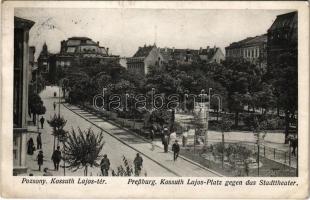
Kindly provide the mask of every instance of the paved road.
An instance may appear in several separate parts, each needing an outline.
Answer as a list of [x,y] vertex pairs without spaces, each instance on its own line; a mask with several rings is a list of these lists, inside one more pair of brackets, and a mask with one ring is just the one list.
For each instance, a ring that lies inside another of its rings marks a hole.
[[[116,169],[122,162],[122,158],[123,154],[131,164],[136,154],[138,152],[143,152],[144,165],[142,173],[148,176],[218,176],[210,171],[202,168],[185,160],[180,159],[176,162],[173,162],[171,153],[163,153],[161,148],[155,147],[155,149],[151,151],[151,144],[138,137],[135,136],[107,122],[81,110],[71,105],[68,109],[62,105],[60,105],[61,114],[67,121],[65,128],[66,130],[77,129],[78,126],[83,130],[90,128],[96,133],[100,132],[101,129],[108,132],[103,132],[104,136],[105,144],[101,154],[107,154],[110,159],[111,165],[111,169]],[[42,132],[43,148],[45,159],[43,167],[48,167],[49,169],[53,169],[53,165],[51,159],[53,148],[53,141],[52,130],[46,122],[44,129],[39,129]],[[53,102],[58,102],[58,99],[53,96],[54,91],[58,91],[57,87],[47,87],[40,95],[47,109],[47,111],[44,117],[49,120],[52,115],[58,114],[58,108],[54,111],[53,106]],[[37,151],[33,156],[27,155],[27,164],[30,169],[28,173],[32,173],[35,175],[43,175],[37,169],[36,159]],[[80,169],[75,172],[66,169],[66,175],[77,176],[83,176],[83,169]],[[99,168],[89,168],[89,174],[94,176],[100,174]],[[50,171],[55,175],[63,175],[63,168],[58,171]],[[35,142],[36,134],[32,133],[27,136],[33,138]]]

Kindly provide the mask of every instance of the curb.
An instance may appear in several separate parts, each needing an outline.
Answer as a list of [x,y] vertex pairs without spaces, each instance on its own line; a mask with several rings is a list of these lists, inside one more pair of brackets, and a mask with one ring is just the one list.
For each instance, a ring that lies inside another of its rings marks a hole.
[[[138,152],[139,152],[148,158],[166,169],[170,172],[178,176],[180,176],[180,175],[172,171],[163,165],[156,161],[151,158],[128,144],[110,133],[105,130],[101,127],[98,126],[94,123],[72,110],[65,105],[63,104],[66,108],[78,115],[89,122],[102,130],[121,142],[127,146],[128,146]],[[144,141],[150,144],[152,144],[151,142],[134,132],[127,128],[123,127],[122,127],[113,121],[110,120],[105,118],[106,117],[99,117],[101,118],[107,122],[108,122],[121,129],[125,130],[138,137]],[[205,167],[200,164],[185,157],[181,155],[179,155],[179,157],[188,162],[197,166],[214,174],[220,177],[224,177],[223,175],[219,173],[209,169],[210,168]],[[158,148],[162,149],[163,148],[158,145],[154,144],[153,145],[158,147]],[[87,112],[95,116],[97,116],[87,111],[85,112]],[[80,110],[86,111],[83,108],[82,110],[79,106]],[[172,151],[168,150],[170,153],[174,153]]]

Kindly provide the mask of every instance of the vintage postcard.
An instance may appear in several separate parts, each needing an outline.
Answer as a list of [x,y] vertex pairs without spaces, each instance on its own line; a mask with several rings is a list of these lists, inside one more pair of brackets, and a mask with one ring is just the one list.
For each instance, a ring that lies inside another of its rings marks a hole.
[[123,2],[10,1],[1,4],[2,43],[1,70],[1,196],[15,198],[244,198],[307,198],[309,189],[309,4],[305,2],[237,2],[182,2]]

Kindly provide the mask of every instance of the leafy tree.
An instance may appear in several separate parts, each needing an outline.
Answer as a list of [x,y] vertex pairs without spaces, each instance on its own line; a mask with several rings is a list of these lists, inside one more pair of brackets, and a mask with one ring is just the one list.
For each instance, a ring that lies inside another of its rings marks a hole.
[[50,120],[47,120],[48,124],[53,128],[54,142],[53,147],[53,151],[55,150],[56,140],[57,137],[58,141],[59,143],[59,139],[65,135],[66,135],[66,131],[63,130],[63,129],[67,122],[62,116],[58,115],[55,114]]
[[277,99],[277,106],[284,111],[285,115],[285,143],[287,143],[288,139],[290,124],[295,118],[295,116],[298,106],[298,72],[297,65],[298,61],[296,52],[288,52],[282,54],[278,56],[277,60],[269,66],[269,73],[271,77],[270,81],[275,89],[274,93]]
[[79,169],[84,168],[84,175],[87,176],[88,172],[88,167],[94,167],[92,166],[99,167],[98,159],[101,157],[100,153],[102,150],[104,145],[103,134],[102,132],[95,134],[91,128],[90,128],[83,132],[79,127],[77,133],[73,128],[71,131],[66,142],[65,141],[64,152],[65,158],[69,165],[69,169],[76,171]]
[[37,115],[41,115],[45,114],[46,110],[46,109],[41,98],[38,94],[34,93],[30,93],[29,99],[28,102],[29,113],[31,113],[33,118],[33,123],[36,124],[36,117]]

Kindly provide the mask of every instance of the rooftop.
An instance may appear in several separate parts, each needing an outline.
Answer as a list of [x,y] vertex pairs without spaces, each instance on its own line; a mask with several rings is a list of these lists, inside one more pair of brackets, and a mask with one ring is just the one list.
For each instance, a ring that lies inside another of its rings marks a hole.
[[271,31],[284,28],[297,28],[297,11],[293,11],[295,12],[285,13],[287,14],[278,15],[276,19],[272,25],[268,30],[268,32]]
[[245,46],[249,46],[261,43],[267,43],[267,34],[262,34],[264,35],[261,35],[253,37],[249,37],[243,40],[236,42],[231,43],[228,47],[225,48],[235,48]]
[[139,47],[138,51],[135,53],[133,57],[147,57],[153,48],[157,46],[155,45],[150,45],[148,46],[144,45],[143,47]]

